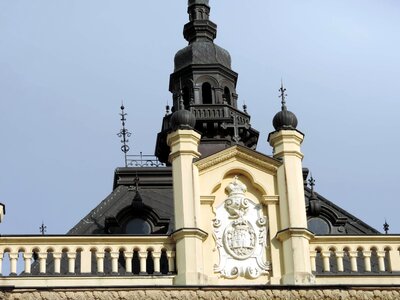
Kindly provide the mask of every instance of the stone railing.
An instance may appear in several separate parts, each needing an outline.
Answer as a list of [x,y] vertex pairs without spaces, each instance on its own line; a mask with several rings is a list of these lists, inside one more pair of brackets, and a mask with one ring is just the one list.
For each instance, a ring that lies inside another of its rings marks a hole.
[[[39,277],[82,277],[86,279],[96,277],[139,277],[143,279],[168,277],[172,278],[175,273],[175,246],[170,237],[166,236],[84,236],[0,236],[0,269],[2,276],[0,280],[0,286],[9,284],[10,277],[15,285],[16,279],[27,280]],[[171,278],[164,283],[171,284]],[[163,284],[162,280],[158,283]]]
[[[313,273],[315,273],[318,281],[318,277],[324,277],[331,284],[335,280],[343,280],[343,276],[356,276],[361,277],[366,276],[370,277],[375,276],[382,276],[380,277],[390,276],[392,281],[394,274],[398,273],[396,281],[400,281],[400,236],[388,235],[374,235],[370,236],[315,236],[310,242],[310,252],[311,266]],[[366,281],[360,281],[361,283]]]

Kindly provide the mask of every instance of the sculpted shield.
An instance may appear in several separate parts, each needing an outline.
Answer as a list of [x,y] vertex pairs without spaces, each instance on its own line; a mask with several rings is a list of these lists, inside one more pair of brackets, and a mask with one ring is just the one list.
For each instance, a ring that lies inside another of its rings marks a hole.
[[233,180],[226,188],[229,194],[228,198],[216,210],[216,218],[214,221],[214,236],[219,253],[219,264],[215,266],[214,270],[226,278],[235,278],[239,276],[250,278],[256,278],[263,274],[267,274],[270,269],[270,264],[265,261],[267,225],[267,219],[263,214],[261,206],[254,203],[249,199],[244,196],[247,189],[245,185],[239,181],[237,176]]

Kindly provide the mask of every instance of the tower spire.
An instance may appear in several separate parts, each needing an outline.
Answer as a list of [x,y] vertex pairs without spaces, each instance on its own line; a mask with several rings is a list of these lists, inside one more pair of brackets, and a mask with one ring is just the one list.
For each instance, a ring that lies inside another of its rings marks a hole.
[[210,11],[209,0],[188,0],[188,6],[189,22],[184,27],[184,36],[187,41],[191,44],[196,41],[212,41],[216,38],[217,30],[217,25],[209,20]]

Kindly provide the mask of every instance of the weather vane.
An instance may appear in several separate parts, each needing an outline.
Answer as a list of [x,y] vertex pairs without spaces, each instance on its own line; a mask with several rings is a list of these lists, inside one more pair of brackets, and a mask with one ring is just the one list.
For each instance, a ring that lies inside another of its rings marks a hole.
[[39,228],[41,234],[44,235],[45,235],[45,233],[47,230],[47,226],[45,226],[43,220],[42,223],[40,227]]
[[120,108],[121,108],[121,112],[120,114],[121,118],[122,128],[118,134],[117,135],[120,139],[121,137],[121,142],[123,145],[121,146],[121,150],[124,154],[125,163],[125,167],[129,166],[128,165],[127,158],[127,154],[130,149],[130,148],[127,143],[129,142],[129,139],[128,139],[131,135],[131,134],[125,126],[126,118],[127,114],[124,112],[125,106],[124,108],[123,102]]

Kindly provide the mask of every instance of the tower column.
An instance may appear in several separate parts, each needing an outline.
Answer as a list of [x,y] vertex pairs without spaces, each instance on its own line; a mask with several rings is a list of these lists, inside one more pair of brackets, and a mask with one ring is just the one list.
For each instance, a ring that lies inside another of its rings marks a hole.
[[307,228],[307,221],[302,170],[302,161],[303,155],[300,148],[304,135],[296,129],[297,125],[297,118],[293,113],[287,110],[285,101],[286,91],[283,86],[280,89],[282,101],[282,110],[275,115],[273,122],[274,127],[276,131],[270,133],[268,140],[270,144],[273,148],[274,158],[281,159],[283,163],[277,173],[277,182],[279,198],[280,229],[276,236],[277,240],[281,242],[283,261],[282,284],[300,285],[305,284],[310,284],[315,281],[311,269],[309,242],[313,235]]
[[175,131],[171,132],[167,137],[167,143],[170,147],[171,151],[169,156],[169,160],[172,166],[174,193],[174,199],[175,231],[172,236],[176,242],[176,264],[177,274],[173,281],[177,285],[194,285],[205,284],[207,280],[204,274],[203,251],[203,241],[208,235],[199,228],[200,210],[200,201],[197,190],[198,186],[198,174],[197,169],[193,164],[193,160],[199,157],[198,147],[201,139],[201,135],[192,129],[196,121],[193,115],[188,111],[181,109],[173,114],[171,118],[171,125]]

